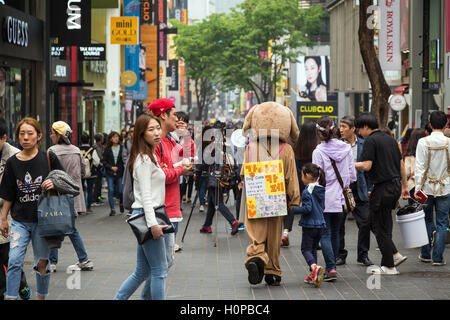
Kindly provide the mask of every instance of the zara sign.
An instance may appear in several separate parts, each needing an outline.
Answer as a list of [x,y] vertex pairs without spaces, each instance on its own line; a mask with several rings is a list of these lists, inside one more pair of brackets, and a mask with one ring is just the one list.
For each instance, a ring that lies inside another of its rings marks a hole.
[[51,0],[51,21],[50,36],[58,38],[58,45],[69,46],[73,45],[74,46],[88,45],[91,41],[91,0]]

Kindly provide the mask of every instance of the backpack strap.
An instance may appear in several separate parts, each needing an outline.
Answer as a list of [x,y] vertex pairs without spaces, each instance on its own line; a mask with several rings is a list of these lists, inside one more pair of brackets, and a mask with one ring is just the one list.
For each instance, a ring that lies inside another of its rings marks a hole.
[[[444,181],[446,178],[450,177],[450,155],[448,150],[449,138],[444,146],[431,146],[426,138],[424,138],[425,142],[427,146],[427,166],[422,179],[421,188],[422,190],[427,178],[432,185],[433,183],[433,194],[435,198],[437,194],[436,189],[438,183],[441,189],[441,193],[444,186],[445,186]],[[447,161],[447,174],[440,178],[429,176],[428,173],[430,167],[431,159],[431,151],[437,151],[440,150],[445,150]]]
[[49,151],[47,151],[47,159],[49,171],[50,173],[52,171],[51,166],[50,158],[49,155]]

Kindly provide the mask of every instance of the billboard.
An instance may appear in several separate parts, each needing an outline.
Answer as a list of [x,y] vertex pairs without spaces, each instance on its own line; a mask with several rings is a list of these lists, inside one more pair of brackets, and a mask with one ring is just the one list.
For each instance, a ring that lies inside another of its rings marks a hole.
[[300,56],[297,65],[297,87],[296,92],[298,125],[300,126],[307,121],[312,120],[316,120],[323,116],[327,116],[334,118],[338,118],[338,104],[335,94],[329,91],[330,68],[329,65],[329,56]]
[[322,102],[328,100],[329,68],[329,56],[300,56],[297,65],[297,89],[296,91],[297,101],[317,101]]

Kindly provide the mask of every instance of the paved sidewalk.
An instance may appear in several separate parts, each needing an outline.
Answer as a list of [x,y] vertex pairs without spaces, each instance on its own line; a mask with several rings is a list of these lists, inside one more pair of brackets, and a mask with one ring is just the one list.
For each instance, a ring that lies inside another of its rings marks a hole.
[[[442,267],[436,267],[418,261],[419,249],[403,249],[397,223],[394,221],[394,241],[402,254],[408,256],[408,260],[399,267],[400,276],[381,276],[379,289],[367,289],[367,281],[370,275],[366,273],[366,268],[356,263],[357,226],[355,220],[346,222],[346,243],[349,254],[346,266],[338,266],[338,278],[336,282],[324,283],[317,289],[302,282],[307,273],[307,267],[300,250],[301,238],[301,230],[296,216],[293,230],[290,234],[290,247],[281,249],[281,266],[284,273],[281,287],[269,287],[263,282],[255,287],[248,283],[246,270],[243,265],[249,240],[245,230],[232,237],[226,221],[220,214],[218,222],[218,244],[214,247],[215,233],[207,235],[198,233],[206,214],[198,212],[198,204],[189,225],[182,251],[176,253],[175,262],[169,272],[167,280],[167,299],[212,300],[300,300],[322,300],[326,299],[343,300],[353,299],[358,300],[437,299],[450,299],[450,245],[446,246],[445,259],[449,264]],[[78,261],[70,239],[66,238],[59,252],[59,260],[56,273],[51,274],[49,300],[111,300],[125,279],[134,271],[136,260],[136,241],[127,223],[125,214],[109,217],[108,204],[94,208],[94,214],[79,217],[76,221],[76,225],[84,241],[89,257],[94,263],[94,271],[80,272],[80,289],[68,289],[77,285],[72,275],[66,273],[66,268]],[[33,292],[35,292],[35,277],[32,273],[32,250],[30,245],[26,256],[24,269]],[[181,244],[181,240],[188,218],[191,206],[183,203],[185,220],[180,224],[176,243]],[[373,234],[369,256],[374,263],[379,263],[381,259],[380,252],[376,250],[376,242]],[[141,287],[131,298],[139,300]],[[323,256],[319,250],[319,264],[324,265]]]

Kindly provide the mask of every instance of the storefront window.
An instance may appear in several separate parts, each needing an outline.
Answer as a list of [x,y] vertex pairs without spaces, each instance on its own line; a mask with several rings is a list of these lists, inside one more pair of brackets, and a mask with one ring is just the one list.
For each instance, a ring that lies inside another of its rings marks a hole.
[[8,135],[10,138],[14,138],[14,132],[16,124],[25,116],[26,105],[26,101],[29,96],[29,70],[27,69],[14,68],[0,67],[0,116],[6,120],[8,128]]

